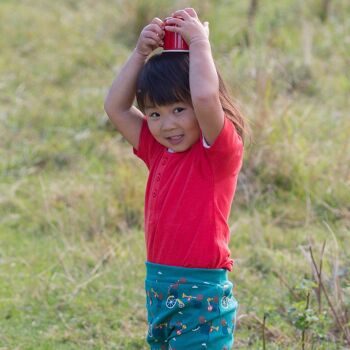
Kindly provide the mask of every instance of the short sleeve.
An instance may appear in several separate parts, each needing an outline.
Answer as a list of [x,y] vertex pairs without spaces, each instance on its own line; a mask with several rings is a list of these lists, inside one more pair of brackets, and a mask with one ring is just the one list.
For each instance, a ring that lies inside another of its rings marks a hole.
[[214,173],[218,174],[222,176],[236,175],[239,171],[242,165],[243,155],[243,143],[242,139],[238,133],[232,121],[225,116],[224,125],[220,133],[214,142],[210,147],[205,149],[206,152],[211,162],[213,167]]
[[154,138],[151,133],[148,127],[147,121],[144,119],[143,121],[139,138],[139,142],[138,149],[133,148],[133,153],[139,158],[144,161],[144,162],[150,170],[151,163],[154,158],[157,154],[163,150],[163,146],[158,143]]

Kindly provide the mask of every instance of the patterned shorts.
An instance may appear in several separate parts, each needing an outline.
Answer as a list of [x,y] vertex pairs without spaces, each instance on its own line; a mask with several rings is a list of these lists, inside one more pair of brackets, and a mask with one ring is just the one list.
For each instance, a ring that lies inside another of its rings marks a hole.
[[213,269],[187,268],[155,264],[146,262],[146,269],[147,273],[145,285],[147,300],[146,304],[148,313],[148,328],[147,341],[152,350],[209,350],[230,350],[233,344],[236,314],[238,304],[232,293],[232,284],[227,277],[227,271],[223,269]]

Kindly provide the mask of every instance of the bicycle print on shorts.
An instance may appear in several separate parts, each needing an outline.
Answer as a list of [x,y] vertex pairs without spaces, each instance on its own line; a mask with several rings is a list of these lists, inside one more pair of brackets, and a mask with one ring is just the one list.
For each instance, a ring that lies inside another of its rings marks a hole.
[[[228,281],[222,284],[216,284],[207,282],[191,284],[186,278],[181,278],[173,283],[167,283],[164,281],[146,281],[147,308],[148,310],[148,335],[147,339],[150,344],[160,344],[170,342],[180,344],[179,339],[186,334],[191,334],[199,339],[201,344],[201,348],[206,349],[207,343],[211,340],[220,335],[227,336],[234,333],[237,304],[236,300],[232,294],[232,283]],[[153,346],[152,349],[158,349]]]

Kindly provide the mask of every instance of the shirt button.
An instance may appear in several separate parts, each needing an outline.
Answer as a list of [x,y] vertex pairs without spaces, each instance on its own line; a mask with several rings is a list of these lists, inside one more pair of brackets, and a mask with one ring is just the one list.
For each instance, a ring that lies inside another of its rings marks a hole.
[[156,181],[159,182],[161,177],[160,178],[160,174],[158,174],[156,178]]
[[153,198],[155,198],[157,194],[154,190],[153,194]]

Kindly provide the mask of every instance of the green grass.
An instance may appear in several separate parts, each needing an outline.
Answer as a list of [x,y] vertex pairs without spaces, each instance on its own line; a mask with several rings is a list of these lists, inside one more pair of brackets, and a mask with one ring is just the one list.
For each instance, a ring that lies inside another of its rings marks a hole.
[[[145,253],[142,228],[143,218],[143,199],[147,172],[143,164],[132,155],[131,149],[111,125],[103,110],[103,100],[114,76],[133,48],[141,28],[155,16],[163,18],[180,6],[181,1],[91,1],[5,0],[0,5],[0,349],[145,349],[146,322],[143,286]],[[232,230],[231,249],[236,262],[231,278],[234,282],[236,297],[240,304],[236,335],[236,349],[263,349],[263,317],[267,316],[265,328],[266,349],[302,349],[302,329],[306,330],[304,349],[344,349],[348,346],[323,293],[320,313],[308,249],[311,245],[317,263],[321,258],[322,244],[326,242],[323,258],[322,280],[332,305],[341,319],[342,327],[349,328],[350,284],[350,234],[350,118],[349,3],[345,0],[332,1],[327,21],[322,21],[321,0],[313,0],[306,3],[291,0],[259,2],[258,10],[249,27],[247,15],[249,2],[199,1],[190,2],[210,24],[213,52],[218,66],[252,125],[253,141],[246,144],[244,164],[239,180],[230,220]],[[305,312],[308,292],[309,306]]]

